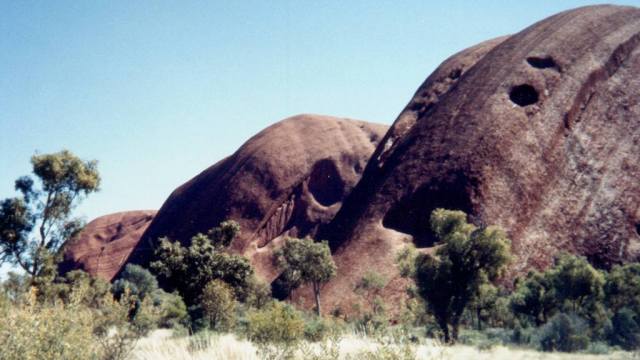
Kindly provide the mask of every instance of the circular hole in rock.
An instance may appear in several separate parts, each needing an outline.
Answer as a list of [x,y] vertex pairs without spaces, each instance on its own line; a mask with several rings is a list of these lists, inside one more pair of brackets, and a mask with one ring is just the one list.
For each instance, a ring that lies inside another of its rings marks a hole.
[[346,185],[342,179],[336,166],[331,160],[326,159],[320,161],[315,164],[310,176],[308,184],[308,189],[318,203],[324,206],[329,206],[342,200]]
[[539,69],[552,68],[556,67],[556,64],[554,60],[550,57],[529,57],[525,60],[533,67]]
[[539,99],[539,95],[536,89],[532,86],[528,84],[521,84],[513,87],[510,92],[509,96],[511,101],[520,106],[524,107],[536,103]]

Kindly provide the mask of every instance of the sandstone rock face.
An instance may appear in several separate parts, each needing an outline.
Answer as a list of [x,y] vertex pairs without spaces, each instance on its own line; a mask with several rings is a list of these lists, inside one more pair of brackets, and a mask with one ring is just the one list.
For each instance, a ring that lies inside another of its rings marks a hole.
[[444,63],[421,87],[387,134],[369,162],[359,184],[348,197],[334,220],[318,234],[330,238],[338,268],[338,276],[323,289],[327,312],[337,305],[348,306],[349,299],[342,295],[351,293],[355,282],[367,271],[373,269],[393,279],[385,290],[388,301],[402,295],[402,288],[393,266],[394,255],[404,244],[412,241],[426,252],[432,249],[434,240],[428,225],[429,214],[434,208],[441,207],[465,210],[476,224],[498,224],[508,231],[517,260],[512,263],[511,275],[533,267],[544,267],[562,250],[584,255],[597,265],[607,266],[613,263],[640,259],[640,66],[640,9],[614,6],[593,6],[567,11],[548,18],[506,39],[497,39],[462,52]]
[[90,222],[82,231],[77,238],[65,247],[64,260],[59,266],[62,273],[77,269],[82,269],[95,276],[111,281],[124,265],[131,252],[155,215],[156,211],[150,210],[146,211],[133,211],[116,213],[100,217]]
[[232,250],[250,258],[258,274],[267,280],[272,281],[278,274],[272,266],[272,252],[285,235],[297,236],[314,235],[318,226],[329,222],[340,208],[343,200],[357,183],[370,156],[389,126],[333,117],[313,115],[299,115],[274,124],[247,141],[237,152],[207,169],[174,191],[161,208],[138,244],[129,261],[144,264],[150,257],[159,237],[165,236],[186,243],[198,232],[205,232],[225,220],[232,219],[241,224],[242,234],[231,243]]

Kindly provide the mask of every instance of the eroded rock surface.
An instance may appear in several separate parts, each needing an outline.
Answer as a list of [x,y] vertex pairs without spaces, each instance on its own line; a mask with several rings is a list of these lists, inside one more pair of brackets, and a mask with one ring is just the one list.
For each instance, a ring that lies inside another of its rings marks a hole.
[[[368,164],[361,181],[348,198],[332,223],[320,231],[320,236],[330,238],[338,266],[338,276],[323,289],[327,312],[339,304],[344,309],[350,300],[341,295],[350,293],[356,281],[367,271],[373,269],[394,279],[385,290],[388,300],[402,295],[402,287],[393,266],[394,255],[404,244],[412,241],[428,252],[435,240],[428,227],[428,216],[434,208],[441,207],[465,210],[476,224],[498,224],[508,231],[516,257],[510,274],[520,273],[531,267],[543,267],[549,264],[553,256],[564,250],[584,255],[599,266],[640,259],[640,9],[615,6],[594,6],[567,11],[548,18],[506,39],[497,39],[462,52],[446,62],[428,78],[396,121]],[[466,64],[460,71],[450,72],[450,65],[457,61]]]
[[146,263],[151,255],[158,238],[164,236],[187,243],[192,236],[199,232],[205,232],[226,219],[236,220],[241,226],[242,233],[231,245],[233,250],[250,258],[259,275],[270,281],[278,274],[272,266],[272,252],[284,235],[299,236],[314,235],[319,225],[329,222],[341,206],[343,200],[359,180],[366,163],[388,127],[361,121],[317,115],[299,115],[274,124],[247,141],[237,152],[207,169],[174,191],[164,204],[147,230],[131,258],[132,262]]
[[152,210],[146,211],[132,211],[116,213],[100,217],[90,222],[72,242],[65,247],[64,260],[59,266],[62,273],[77,269],[82,269],[95,276],[111,281],[125,264],[131,252],[139,241],[141,236],[151,222],[156,212]]

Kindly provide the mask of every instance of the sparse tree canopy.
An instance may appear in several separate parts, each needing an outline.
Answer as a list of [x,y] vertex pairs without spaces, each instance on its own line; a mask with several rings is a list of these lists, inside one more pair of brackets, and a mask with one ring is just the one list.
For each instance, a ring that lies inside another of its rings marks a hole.
[[113,294],[119,297],[128,287],[130,294],[136,296],[140,299],[143,299],[158,289],[158,283],[156,277],[146,269],[138,265],[132,264],[127,264],[119,279],[114,282],[112,288]]
[[227,330],[232,327],[235,319],[235,312],[236,302],[233,291],[229,285],[220,280],[216,279],[209,282],[205,287],[203,291],[201,302],[202,309],[211,329],[218,330]]
[[295,238],[286,239],[282,248],[275,252],[276,263],[284,270],[284,275],[288,283],[294,287],[301,285],[299,284],[310,282],[312,285],[315,298],[317,315],[320,315],[320,286],[336,275],[337,268],[332,258],[327,241],[317,242],[310,238],[299,239]]
[[[15,181],[15,189],[21,193],[19,197],[3,199],[0,203],[0,262],[7,262],[22,267],[32,278],[56,272],[54,258],[61,246],[75,235],[81,228],[81,221],[71,218],[72,211],[82,198],[98,190],[100,182],[96,161],[83,161],[67,150],[56,153],[39,155],[34,155],[31,159],[34,177],[24,176]],[[32,230],[36,230],[36,234],[32,234]]]
[[431,226],[439,241],[435,256],[424,254],[418,255],[416,259],[415,278],[419,293],[425,300],[443,332],[446,342],[456,341],[461,317],[467,305],[479,291],[479,287],[486,281],[493,281],[501,274],[509,260],[510,243],[503,231],[495,227],[479,228],[466,222],[466,214],[460,211],[437,209],[431,215]]
[[532,271],[527,274],[527,278],[520,282],[509,300],[512,311],[516,314],[524,315],[527,321],[532,321],[536,326],[540,326],[546,322],[553,314],[557,308],[557,302],[554,289],[553,284],[547,273],[541,273],[536,271]]
[[640,314],[640,263],[630,263],[630,264],[615,266],[611,271],[607,277],[604,289],[606,296],[606,302],[610,309],[615,312],[625,307],[629,308],[637,314]]
[[157,260],[151,263],[151,268],[163,279],[171,290],[177,289],[188,305],[193,305],[198,303],[203,290],[210,281],[219,279],[231,286],[237,299],[242,301],[246,299],[255,281],[253,279],[254,273],[249,261],[244,257],[227,253],[225,249],[239,232],[239,225],[232,221],[224,221],[220,226],[209,231],[208,235],[198,234],[191,239],[190,247],[184,247],[178,242],[173,242],[167,238],[162,238],[155,255]]

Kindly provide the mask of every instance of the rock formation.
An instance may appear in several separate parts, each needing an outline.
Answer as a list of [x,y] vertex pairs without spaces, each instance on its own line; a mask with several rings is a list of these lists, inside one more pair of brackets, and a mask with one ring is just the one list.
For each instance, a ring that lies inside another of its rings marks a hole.
[[347,119],[314,115],[299,115],[274,124],[247,141],[237,152],[207,169],[174,191],[159,211],[132,255],[131,261],[144,264],[150,257],[158,238],[164,236],[187,243],[197,232],[205,232],[228,218],[241,224],[242,234],[231,243],[232,250],[250,258],[258,274],[270,281],[278,274],[272,267],[271,254],[283,235],[300,236],[313,235],[320,224],[328,223],[339,209],[344,198],[357,183],[371,154],[386,131],[388,126]]
[[393,266],[394,253],[405,244],[412,241],[426,252],[433,247],[434,237],[428,226],[429,212],[438,207],[465,210],[476,225],[495,224],[506,229],[512,241],[516,260],[512,263],[511,275],[520,273],[531,267],[545,267],[560,250],[585,255],[598,267],[640,258],[640,17],[640,8],[614,6],[593,6],[563,12],[539,22],[508,38],[491,41],[462,52],[444,63],[420,88],[375,151],[358,185],[347,198],[333,221],[320,231],[320,236],[330,238],[338,268],[338,276],[324,288],[324,299],[330,299],[325,309],[347,304],[354,284],[367,270],[374,269],[394,279],[385,290],[388,300],[403,292]]
[[59,268],[63,273],[76,269],[82,269],[93,275],[109,281],[116,275],[125,264],[127,259],[143,233],[151,222],[156,212],[149,210],[147,211],[133,211],[116,213],[100,217],[90,222],[81,232],[76,239],[66,246],[64,252],[64,259]]
[[[69,258],[88,270],[109,279],[116,271],[131,248],[119,247],[119,241],[135,247],[128,261],[144,264],[149,259],[159,237],[166,236],[186,243],[196,232],[205,232],[227,218],[240,222],[243,232],[232,244],[233,251],[248,256],[262,277],[272,281],[278,273],[271,265],[271,254],[284,235],[301,236],[310,235],[330,241],[338,267],[338,276],[323,288],[324,311],[330,311],[339,306],[348,312],[355,284],[367,271],[377,271],[391,280],[383,293],[388,303],[398,303],[405,290],[393,263],[396,252],[410,242],[425,251],[432,251],[435,239],[428,226],[429,213],[437,207],[465,210],[476,225],[493,224],[503,227],[511,238],[516,261],[511,264],[510,276],[549,265],[554,255],[564,250],[585,256],[597,266],[606,267],[619,262],[640,260],[640,32],[640,9],[620,6],[591,6],[564,12],[541,21],[512,36],[490,40],[452,56],[428,77],[385,135],[386,126],[316,115],[301,115],[281,121],[248,140],[235,154],[217,163],[174,191],[145,230],[150,214],[129,234],[108,243],[107,236],[87,235],[68,250]],[[132,217],[121,215],[121,219],[100,218],[90,224],[84,234],[102,234],[99,225],[111,230]],[[108,263],[98,265],[99,253],[111,252]],[[302,288],[293,297],[305,298]]]

